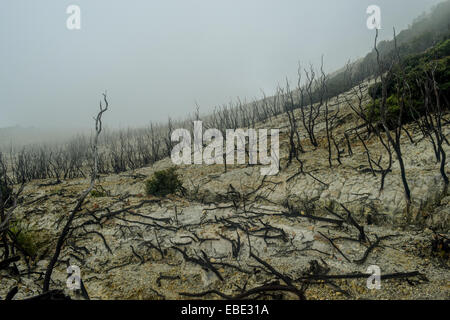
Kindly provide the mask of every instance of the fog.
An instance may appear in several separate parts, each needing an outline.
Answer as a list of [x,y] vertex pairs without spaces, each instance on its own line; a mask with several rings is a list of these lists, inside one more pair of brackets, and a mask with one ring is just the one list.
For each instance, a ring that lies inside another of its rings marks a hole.
[[[220,1],[202,0],[128,1],[96,0],[73,1],[50,0],[30,1],[1,1],[0,14],[0,127],[15,126],[42,128],[84,128],[90,126],[102,93],[107,90],[111,109],[103,118],[109,127],[143,126],[152,121],[166,121],[168,117],[181,118],[193,111],[197,102],[203,114],[238,97],[249,100],[261,96],[261,89],[268,94],[273,93],[277,84],[287,78],[295,82],[298,62],[319,64],[323,53],[327,73],[340,68],[349,60],[364,56],[373,46],[374,31],[366,27],[366,7],[372,4],[380,5],[382,22],[381,39],[392,39],[392,26],[399,31],[406,28],[413,19],[440,1],[436,0],[385,0],[373,1],[357,0],[337,1],[333,0],[311,1],[289,0],[224,0]],[[67,14],[66,9],[71,3],[81,7],[81,30],[69,30],[66,26]]]

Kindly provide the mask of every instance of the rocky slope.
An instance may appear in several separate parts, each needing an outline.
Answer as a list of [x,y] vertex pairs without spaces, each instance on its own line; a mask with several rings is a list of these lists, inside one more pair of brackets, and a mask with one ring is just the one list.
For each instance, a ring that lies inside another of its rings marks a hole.
[[[79,294],[66,288],[66,265],[79,265],[84,285],[91,299],[184,299],[200,293],[200,298],[219,298],[236,297],[254,288],[283,286],[275,290],[258,290],[248,298],[297,298],[302,295],[308,299],[450,299],[450,275],[448,271],[448,255],[432,248],[432,240],[448,237],[450,198],[445,190],[431,145],[413,125],[407,127],[413,142],[406,135],[401,138],[407,176],[412,195],[412,204],[407,208],[397,161],[386,178],[384,189],[380,192],[380,175],[370,173],[365,149],[356,136],[350,136],[352,156],[343,138],[338,141],[341,152],[339,165],[333,150],[333,167],[329,167],[323,114],[317,126],[318,148],[309,145],[304,130],[300,128],[305,153],[300,155],[306,174],[299,173],[299,164],[295,161],[288,166],[287,116],[283,115],[259,124],[259,128],[281,128],[281,171],[277,176],[261,177],[258,166],[228,166],[226,173],[221,165],[187,165],[178,167],[186,193],[162,198],[146,196],[144,181],[156,171],[172,166],[170,159],[165,159],[149,167],[117,175],[102,176],[97,184],[98,195],[89,197],[73,223],[73,228],[54,273],[51,289],[63,289],[74,298],[83,298]],[[43,187],[50,181],[35,181],[25,187],[19,207],[15,211],[15,223],[35,255],[26,265],[22,261],[16,264],[21,277],[7,269],[0,272],[0,296],[4,298],[13,285],[19,288],[16,300],[40,294],[43,276],[65,218],[75,203],[77,195],[87,188],[88,179],[77,179]],[[342,137],[345,131],[361,124],[342,96],[330,102],[332,111],[339,107],[339,124],[334,130],[334,137]],[[382,275],[392,275],[381,281],[381,289],[368,289],[366,283],[369,276],[364,274],[370,265],[379,265]],[[373,159],[378,159],[384,149],[375,136],[366,142]],[[353,93],[349,91],[347,98],[355,101]],[[447,135],[450,129],[448,125],[444,129]]]

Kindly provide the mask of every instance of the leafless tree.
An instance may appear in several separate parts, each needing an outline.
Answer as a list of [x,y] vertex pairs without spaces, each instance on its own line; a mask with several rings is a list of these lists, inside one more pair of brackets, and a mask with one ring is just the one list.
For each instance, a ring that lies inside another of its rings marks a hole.
[[[384,189],[384,185],[385,179],[388,173],[391,172],[392,162],[392,150],[390,145],[383,134],[382,130],[368,115],[370,112],[367,107],[370,101],[365,100],[367,85],[361,83],[351,90],[351,94],[353,98],[356,98],[356,103],[353,103],[351,99],[345,94],[344,98],[346,102],[358,117],[363,120],[363,124],[349,129],[345,133],[348,139],[348,134],[354,134],[363,146],[367,157],[367,161],[371,172],[375,177],[377,171],[381,174],[380,191]],[[383,157],[382,152],[376,162],[372,157],[371,152],[367,146],[365,140],[369,138],[373,132],[378,138],[387,154],[388,158],[387,164],[384,168],[382,163]],[[359,130],[366,128],[366,137],[362,137]],[[375,106],[375,98],[371,101]],[[351,150],[350,142],[348,142],[349,150]],[[378,169],[374,169],[375,165]]]
[[[319,79],[316,79],[316,74],[312,65],[311,64],[309,70],[303,69],[306,76],[306,84],[302,86],[302,76],[301,65],[298,69],[298,84],[297,88],[299,93],[299,104],[301,112],[301,117],[303,126],[307,133],[310,141],[313,146],[317,148],[318,144],[315,134],[315,126],[323,105],[323,101],[325,92],[322,86],[324,83],[322,75]],[[319,102],[315,102],[315,95],[317,91],[319,96]],[[309,102],[305,102],[307,98]]]
[[47,267],[44,278],[43,287],[43,291],[44,293],[49,291],[51,278],[54,267],[58,260],[62,248],[66,240],[73,220],[75,216],[81,209],[85,199],[89,193],[93,190],[98,173],[98,144],[99,136],[102,130],[102,114],[107,111],[109,105],[107,99],[106,93],[103,94],[104,106],[100,100],[99,106],[100,110],[95,118],[95,134],[92,146],[93,165],[91,171],[91,178],[89,187],[79,196],[75,206],[72,210],[62,231],[61,232],[56,245],[55,251]]
[[[380,120],[387,138],[394,150],[400,167],[400,172],[405,194],[405,199],[409,205],[411,201],[411,194],[406,175],[406,172],[401,149],[401,134],[403,123],[403,113],[405,108],[404,83],[404,76],[399,85],[398,88],[401,99],[400,100],[400,108],[398,113],[396,126],[394,129],[394,138],[388,125],[387,112],[387,81],[391,74],[390,70],[386,76],[383,72],[383,69],[379,51],[377,47],[378,29],[376,31],[375,43],[374,48],[377,54],[378,71],[381,82],[382,95],[379,108],[380,108]],[[394,39],[396,50],[397,50],[395,31],[394,29]]]
[[420,114],[416,121],[422,132],[432,145],[437,162],[440,162],[440,173],[444,181],[446,191],[448,187],[449,179],[445,171],[446,161],[446,153],[443,147],[443,143],[448,142],[442,129],[443,125],[443,118],[445,110],[441,103],[442,95],[435,77],[436,68],[436,64],[433,64],[429,70],[424,70],[424,74],[423,77],[417,77],[416,82],[424,99],[424,114]]
[[[295,157],[300,163],[299,154],[304,152],[304,150],[301,141],[296,117],[294,112],[296,105],[293,92],[291,91],[288,79],[286,79],[286,94],[287,98],[284,104],[285,111],[288,117],[289,125],[289,129],[288,133],[289,137],[289,151],[288,166]],[[281,92],[276,95],[279,96],[283,96],[285,95]]]

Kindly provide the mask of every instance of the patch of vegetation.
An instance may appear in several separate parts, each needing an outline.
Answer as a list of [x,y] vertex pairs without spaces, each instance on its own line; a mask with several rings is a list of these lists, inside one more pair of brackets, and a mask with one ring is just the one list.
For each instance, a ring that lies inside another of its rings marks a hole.
[[[450,10],[450,1],[447,0],[435,6],[430,13],[419,17],[406,29],[397,34],[397,42],[399,54],[403,57],[410,55],[418,54],[431,47],[436,43],[446,39],[450,36],[450,25],[448,21]],[[373,50],[363,58],[352,66],[351,70],[343,69],[335,74],[331,75],[327,83],[327,91],[324,98],[331,98],[347,91],[368,77],[374,75],[377,71],[376,52]],[[388,62],[392,61],[396,57],[394,40],[388,40],[378,42],[378,49],[382,58]],[[320,89],[313,90],[312,99],[314,103],[320,101],[321,97]],[[306,99],[305,104],[309,103],[309,99]],[[383,70],[386,71],[386,66],[383,66]],[[351,74],[351,79],[348,78]]]
[[37,240],[37,234],[33,231],[19,222],[15,221],[16,222],[11,223],[9,230],[12,234],[13,239],[26,254],[34,259],[36,257],[40,246]]
[[60,189],[59,187],[56,191],[58,195],[63,196],[66,191],[66,189],[62,187]]
[[105,197],[107,196],[106,192],[97,190],[92,190],[90,194],[92,197],[96,198],[101,197]]
[[[400,104],[404,104],[402,119],[402,124],[411,122],[425,114],[425,104],[422,89],[417,82],[426,81],[433,69],[434,71],[435,80],[444,99],[448,99],[450,88],[450,38],[440,42],[436,45],[428,50],[420,54],[409,55],[400,64],[395,66],[393,70],[392,76],[387,79],[386,84],[387,93],[386,108],[386,115],[387,125],[391,128],[396,128],[400,110]],[[380,119],[380,107],[382,95],[382,90],[381,83],[376,83],[369,88],[369,94],[374,100],[368,107],[367,115],[369,120],[377,123]],[[403,102],[399,93],[403,84],[399,79],[405,79],[408,89]]]
[[145,182],[146,192],[147,195],[164,196],[169,194],[173,194],[183,189],[181,180],[180,180],[179,176],[176,172],[176,168],[173,167],[168,169],[155,172],[153,177]]
[[432,245],[432,253],[440,258],[448,261],[450,257],[450,239],[446,238],[444,235],[436,234],[433,236]]

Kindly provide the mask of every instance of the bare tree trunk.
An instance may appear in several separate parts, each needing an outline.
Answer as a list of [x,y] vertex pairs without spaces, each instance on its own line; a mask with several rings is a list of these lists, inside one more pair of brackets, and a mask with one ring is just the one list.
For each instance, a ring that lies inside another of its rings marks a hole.
[[105,108],[100,101],[100,110],[95,119],[95,127],[96,133],[94,139],[92,153],[94,161],[92,170],[91,174],[91,178],[89,187],[82,193],[77,202],[74,208],[70,214],[68,219],[60,235],[57,242],[54,254],[47,267],[46,272],[44,277],[43,288],[43,293],[48,292],[49,290],[51,277],[54,267],[58,260],[60,253],[70,229],[73,220],[76,214],[81,208],[87,195],[93,190],[97,177],[98,169],[98,138],[102,130],[102,120],[101,120],[103,113],[108,110],[108,103],[107,99],[106,94],[103,94],[103,98],[105,103]]
[[[382,86],[382,98],[380,104],[380,117],[382,125],[388,140],[391,145],[392,145],[397,157],[399,163],[401,174],[401,178],[404,189],[405,194],[405,198],[409,206],[411,202],[411,194],[407,180],[406,176],[406,172],[402,155],[401,151],[400,138],[401,127],[403,107],[404,103],[401,104],[399,115],[397,120],[400,127],[396,129],[396,136],[395,140],[393,139],[390,131],[387,124],[387,112],[386,108],[387,92],[387,85],[385,76],[383,74],[383,70],[381,65],[380,56],[379,52],[377,48],[378,30],[376,30],[375,45],[374,47],[377,54],[377,59],[379,75],[381,80]],[[395,40],[395,33],[394,38]]]

